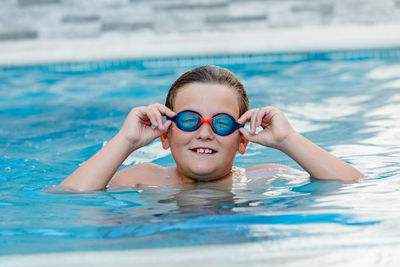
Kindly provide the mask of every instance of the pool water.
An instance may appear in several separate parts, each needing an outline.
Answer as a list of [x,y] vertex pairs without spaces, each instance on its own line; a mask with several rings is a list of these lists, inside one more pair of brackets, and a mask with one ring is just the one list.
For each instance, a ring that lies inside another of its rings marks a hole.
[[[267,254],[269,246],[273,254],[278,246],[285,257],[291,254],[294,244],[298,244],[296,252],[324,248],[331,252],[345,248],[354,249],[394,248],[400,244],[400,73],[399,58],[377,58],[363,60],[295,60],[291,62],[226,62],[220,65],[233,71],[246,86],[252,107],[272,105],[283,110],[296,130],[320,146],[355,166],[367,176],[362,181],[352,184],[333,182],[310,181],[304,174],[280,175],[238,184],[224,189],[211,184],[200,184],[183,188],[164,187],[156,188],[120,188],[84,194],[57,194],[48,192],[115,135],[132,107],[157,102],[163,103],[169,86],[182,73],[197,65],[196,60],[182,64],[129,64],[122,67],[94,68],[59,68],[44,66],[0,69],[0,255],[103,250],[119,250],[263,243]],[[250,143],[246,154],[237,156],[234,166],[247,167],[262,163],[274,163],[286,165],[301,170],[298,165],[281,152]],[[159,140],[133,153],[122,167],[136,163],[151,162],[166,166],[175,164],[169,152],[162,149]],[[92,63],[97,67],[103,63]],[[209,59],[210,63],[219,63]]]

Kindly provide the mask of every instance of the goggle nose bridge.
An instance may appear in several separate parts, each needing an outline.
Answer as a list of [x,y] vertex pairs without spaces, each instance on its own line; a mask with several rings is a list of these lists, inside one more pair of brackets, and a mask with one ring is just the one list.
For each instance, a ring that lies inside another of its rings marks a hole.
[[213,125],[212,124],[212,120],[216,117],[206,119],[202,117],[197,114],[193,113],[189,113],[195,115],[200,118],[200,122],[196,127],[196,129],[200,128],[200,126],[204,123],[208,123],[210,125],[214,132],[216,131]]

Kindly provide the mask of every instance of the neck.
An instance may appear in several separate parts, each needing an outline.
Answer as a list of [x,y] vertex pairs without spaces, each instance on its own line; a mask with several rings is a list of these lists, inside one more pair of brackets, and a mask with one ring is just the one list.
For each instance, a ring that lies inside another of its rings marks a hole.
[[176,167],[173,170],[173,176],[176,177],[177,182],[181,184],[206,183],[204,182],[218,182],[231,181],[232,177],[232,170],[227,171],[227,172],[220,176],[214,177],[203,177],[195,178],[185,174]]

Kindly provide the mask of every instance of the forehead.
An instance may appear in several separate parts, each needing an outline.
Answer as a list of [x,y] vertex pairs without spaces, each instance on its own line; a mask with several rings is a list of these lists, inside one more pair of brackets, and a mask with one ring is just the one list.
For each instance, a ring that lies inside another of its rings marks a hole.
[[174,111],[178,112],[187,109],[196,111],[205,116],[209,117],[219,113],[227,113],[235,117],[239,117],[239,106],[238,95],[234,89],[224,85],[207,83],[190,83],[179,89],[174,101]]

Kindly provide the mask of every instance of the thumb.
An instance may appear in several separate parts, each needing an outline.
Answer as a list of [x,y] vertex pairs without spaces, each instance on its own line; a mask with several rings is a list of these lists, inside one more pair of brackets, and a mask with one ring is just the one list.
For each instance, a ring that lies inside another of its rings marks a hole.
[[248,130],[245,128],[240,128],[239,130],[240,132],[245,138],[246,139],[251,142],[254,142],[255,140],[255,135],[252,135],[249,130]]
[[155,136],[155,138],[154,139],[159,137],[167,132],[172,122],[169,120],[165,121],[162,125],[160,125],[156,128],[154,128],[152,129]]

